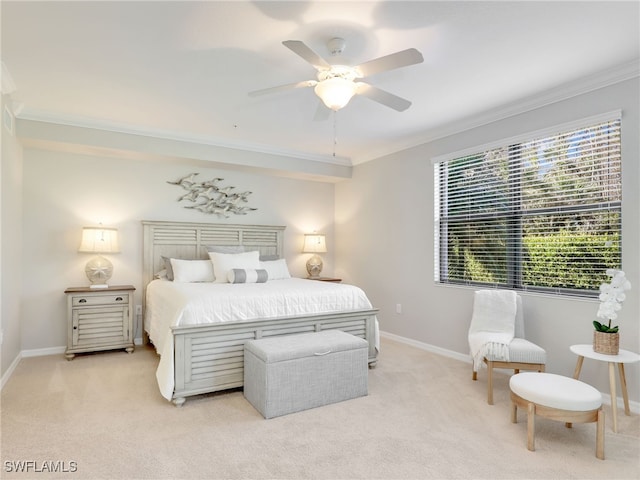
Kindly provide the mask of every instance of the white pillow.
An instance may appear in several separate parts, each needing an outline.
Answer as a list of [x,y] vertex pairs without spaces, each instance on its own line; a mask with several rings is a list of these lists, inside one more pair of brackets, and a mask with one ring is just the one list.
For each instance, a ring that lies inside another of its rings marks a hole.
[[291,276],[285,259],[277,259],[279,260],[267,261],[263,261],[259,262],[259,268],[267,270],[268,278],[269,280],[286,279],[291,278]]
[[172,258],[170,260],[173,272],[173,281],[178,282],[214,282],[214,275],[213,266],[210,260],[184,260]]
[[213,265],[213,269],[216,283],[228,283],[228,271],[234,269],[251,269],[256,270],[260,268],[259,255],[259,251],[248,252],[233,254],[228,254],[216,252],[209,252],[209,256]]

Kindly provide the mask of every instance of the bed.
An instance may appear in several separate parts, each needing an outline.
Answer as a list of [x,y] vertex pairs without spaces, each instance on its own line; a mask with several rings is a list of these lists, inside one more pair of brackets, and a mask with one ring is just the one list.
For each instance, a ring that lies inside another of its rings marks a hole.
[[[284,226],[268,226],[151,221],[143,221],[144,342],[152,342],[161,358],[156,374],[161,394],[179,407],[190,396],[241,387],[243,383],[243,357],[244,343],[251,339],[335,329],[339,329],[366,339],[369,344],[369,365],[374,366],[377,360],[378,340],[377,312],[361,290],[353,286],[293,278],[283,278],[258,284],[188,284],[157,278],[165,268],[165,258],[190,260],[210,258],[207,248],[212,246],[243,247],[245,251],[256,251],[266,261],[282,258]],[[269,292],[276,294],[276,298],[269,301],[261,308],[254,299]],[[240,291],[241,299],[234,305],[227,303]],[[310,307],[303,307],[302,297],[313,299]],[[223,297],[211,298],[212,291]]]

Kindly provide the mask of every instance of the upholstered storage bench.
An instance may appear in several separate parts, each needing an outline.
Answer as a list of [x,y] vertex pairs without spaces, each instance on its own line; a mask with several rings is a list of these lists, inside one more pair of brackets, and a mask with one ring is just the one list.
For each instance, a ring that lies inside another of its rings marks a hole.
[[368,393],[368,341],[339,330],[328,330],[319,332],[252,340],[246,341],[244,351],[244,396],[266,419],[367,395]]

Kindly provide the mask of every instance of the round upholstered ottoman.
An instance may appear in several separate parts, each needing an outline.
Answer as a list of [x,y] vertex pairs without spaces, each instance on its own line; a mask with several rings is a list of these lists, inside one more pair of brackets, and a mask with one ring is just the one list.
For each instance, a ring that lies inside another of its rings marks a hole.
[[584,423],[597,422],[596,445],[596,457],[604,460],[604,412],[602,408],[602,397],[599,391],[593,387],[576,379],[549,373],[527,372],[514,375],[510,378],[511,400],[512,404],[511,415],[511,421],[517,424],[517,407],[526,408],[528,426],[527,447],[530,451],[535,451],[535,415],[564,422],[569,429],[572,423]]

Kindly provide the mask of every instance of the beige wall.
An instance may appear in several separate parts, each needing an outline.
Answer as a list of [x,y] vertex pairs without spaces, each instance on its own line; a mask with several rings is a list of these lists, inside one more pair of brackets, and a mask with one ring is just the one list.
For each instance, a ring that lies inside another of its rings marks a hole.
[[[13,134],[6,129],[3,123],[0,127],[2,143],[2,159],[0,169],[0,230],[1,234],[0,253],[0,298],[1,311],[0,324],[3,340],[0,346],[1,351],[0,360],[0,373],[5,381],[4,375],[18,357],[21,347],[21,333],[20,306],[22,270],[20,262],[22,250],[22,205],[21,198],[22,176],[22,151]],[[8,97],[3,96],[0,112],[4,115],[5,103]]]
[[[436,286],[434,282],[433,171],[431,161],[433,157],[617,109],[622,109],[623,199],[623,267],[633,286],[619,317],[621,328],[621,348],[640,352],[640,232],[639,99],[639,82],[637,78],[490,124],[354,167],[352,179],[336,185],[336,254],[337,274],[363,287],[380,311],[381,330],[424,344],[435,350],[441,349],[460,359],[468,355],[467,334],[472,306],[473,288]],[[548,351],[548,371],[572,376],[576,358],[568,349],[571,344],[592,342],[592,325],[597,309],[597,301],[524,294],[527,336]],[[585,361],[583,377],[604,392],[608,391],[606,363]],[[628,365],[627,377],[631,399],[640,400],[640,364]],[[402,313],[396,313],[396,304],[402,304]]]
[[[142,287],[142,220],[158,220],[285,225],[285,253],[292,275],[306,276],[305,263],[308,255],[300,253],[304,233],[316,230],[327,234],[330,251],[333,243],[334,184],[301,180],[191,165],[75,154],[25,148],[23,200],[24,206],[22,312],[22,350],[28,350],[58,347],[66,345],[65,287],[88,285],[83,267],[92,255],[77,253],[82,226],[102,223],[118,227],[121,241],[121,254],[108,256],[115,267],[111,284],[133,284],[136,288],[136,304],[141,303]],[[167,183],[192,172],[197,172],[202,180],[223,177],[222,184],[253,192],[247,205],[259,209],[245,216],[232,216],[226,219],[183,208],[176,200],[185,191]],[[333,255],[332,250],[324,256],[327,274],[333,271]],[[135,336],[140,337],[139,318]]]
[[[110,257],[116,267],[112,283],[135,285],[137,303],[141,303],[142,220],[211,221],[286,225],[285,254],[293,275],[304,276],[307,255],[300,254],[303,233],[315,230],[327,232],[329,253],[324,256],[326,274],[334,274],[363,287],[379,311],[382,330],[463,360],[468,355],[467,336],[473,289],[435,286],[433,279],[433,157],[615,109],[623,109],[622,125],[624,184],[623,215],[624,267],[633,286],[621,314],[622,348],[639,352],[640,288],[640,196],[638,78],[400,152],[353,168],[352,178],[336,184],[253,173],[231,167],[198,165],[147,156],[147,160],[24,148],[3,132],[1,249],[3,352],[2,374],[21,351],[44,351],[65,346],[65,287],[87,284],[83,266],[90,257],[77,251],[82,226],[102,222],[120,228],[122,253]],[[571,376],[576,359],[568,350],[569,344],[590,343],[597,302],[526,294],[524,298],[528,337],[548,349],[548,370]],[[181,190],[166,183],[190,172],[200,172],[200,178],[223,177],[226,183],[243,190],[251,190],[250,205],[259,209],[251,215],[220,219],[185,209],[176,202]],[[606,364],[585,361],[584,378],[606,393]],[[640,368],[637,364],[628,366],[629,391],[633,402],[640,400]],[[396,304],[402,305],[402,313],[396,313]]]

